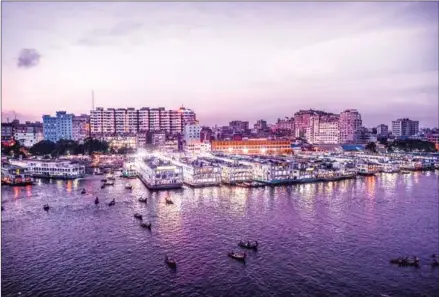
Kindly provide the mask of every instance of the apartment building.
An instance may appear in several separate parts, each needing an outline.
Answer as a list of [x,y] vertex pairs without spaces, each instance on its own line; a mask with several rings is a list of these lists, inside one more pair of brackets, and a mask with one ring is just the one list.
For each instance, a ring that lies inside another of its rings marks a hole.
[[361,114],[357,110],[353,109],[349,109],[340,113],[340,143],[344,144],[349,143],[353,143],[357,142],[357,137],[362,124]]
[[419,121],[414,121],[407,118],[402,118],[394,121],[392,121],[392,134],[396,137],[407,137],[412,136],[418,133],[419,131]]
[[61,139],[69,140],[73,140],[73,114],[68,114],[64,111],[57,111],[55,117],[48,115],[43,115],[43,127],[44,139],[56,142]]

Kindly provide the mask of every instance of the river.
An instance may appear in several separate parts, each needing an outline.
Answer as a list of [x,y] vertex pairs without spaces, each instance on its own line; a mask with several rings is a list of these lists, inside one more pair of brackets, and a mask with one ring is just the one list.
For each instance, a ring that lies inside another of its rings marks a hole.
[[[149,192],[139,180],[117,179],[115,185],[100,189],[100,177],[93,177],[72,181],[38,181],[36,185],[25,187],[2,187],[2,203],[5,209],[2,213],[2,296],[282,296],[439,296],[439,268],[430,268],[431,254],[439,252],[438,191],[439,171],[433,172],[417,172],[405,175],[389,174],[336,182],[260,188],[255,189],[223,187]],[[247,251],[248,256],[245,264],[227,257],[227,252],[235,248],[240,239],[259,240],[258,252]],[[401,255],[418,255],[421,261],[421,268],[402,268],[389,264],[389,259]],[[137,211],[153,224],[151,231],[141,228],[133,215]],[[174,257],[178,264],[175,272],[164,264],[165,253]],[[148,205],[137,202],[140,196],[148,197]],[[126,190],[124,186],[128,182],[134,186],[133,191]],[[165,204],[166,196],[174,201],[173,205]],[[42,207],[47,202],[51,209],[46,213]],[[115,197],[116,206],[109,208],[108,204]],[[94,206],[94,200],[98,195],[101,204]],[[87,189],[87,194],[81,195],[81,188]]]

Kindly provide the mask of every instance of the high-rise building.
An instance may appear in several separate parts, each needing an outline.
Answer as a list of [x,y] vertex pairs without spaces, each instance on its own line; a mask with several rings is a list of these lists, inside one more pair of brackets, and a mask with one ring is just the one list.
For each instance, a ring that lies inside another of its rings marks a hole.
[[340,113],[339,123],[340,125],[340,142],[343,144],[349,143],[353,143],[357,142],[358,133],[362,124],[361,114],[357,110],[353,109],[349,109]]
[[394,121],[392,121],[392,134],[397,137],[407,137],[412,136],[418,133],[419,131],[419,121],[413,121],[407,118],[401,118],[403,119],[398,119]]
[[155,108],[150,108],[144,107],[138,110],[131,108],[126,109],[122,108],[115,109],[109,108],[105,110],[99,107],[91,111],[90,124],[91,136],[112,136],[113,134],[122,135],[128,135],[153,131],[163,131],[169,134],[179,134],[183,132],[183,128],[185,124],[192,124],[196,123],[195,117],[195,113],[191,110],[183,107],[178,110],[167,110],[163,107]]
[[188,124],[192,124],[196,123],[196,114],[190,109],[188,109],[183,106],[179,108],[178,113],[179,111],[182,115],[182,125],[183,127]]
[[56,142],[61,139],[69,140],[73,140],[73,132],[72,128],[73,124],[73,114],[68,114],[64,111],[57,111],[55,117],[51,117],[50,115],[43,115],[43,123],[44,139]]
[[74,116],[72,122],[72,139],[76,141],[82,141],[88,137],[90,137],[90,116],[86,115],[87,114],[83,114],[79,116]]

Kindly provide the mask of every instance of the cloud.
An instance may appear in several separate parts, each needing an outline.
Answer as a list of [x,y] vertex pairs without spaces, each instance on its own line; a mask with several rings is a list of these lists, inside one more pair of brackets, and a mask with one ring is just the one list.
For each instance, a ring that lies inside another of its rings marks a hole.
[[114,43],[114,39],[118,37],[123,37],[128,35],[140,29],[143,25],[142,23],[134,22],[121,22],[109,28],[97,28],[87,33],[81,38],[76,42],[81,45],[90,46],[96,46],[109,45]]
[[34,49],[22,49],[18,58],[17,65],[18,67],[25,68],[29,68],[37,66],[39,62],[41,55]]

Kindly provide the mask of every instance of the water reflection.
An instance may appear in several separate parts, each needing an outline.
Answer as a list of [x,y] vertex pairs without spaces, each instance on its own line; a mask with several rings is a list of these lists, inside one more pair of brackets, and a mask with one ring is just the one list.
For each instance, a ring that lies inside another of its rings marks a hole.
[[72,180],[68,180],[66,184],[66,189],[68,193],[71,193],[72,192],[73,182]]
[[16,186],[14,187],[13,188],[14,194],[14,198],[17,199],[19,198],[21,191],[21,187]]

